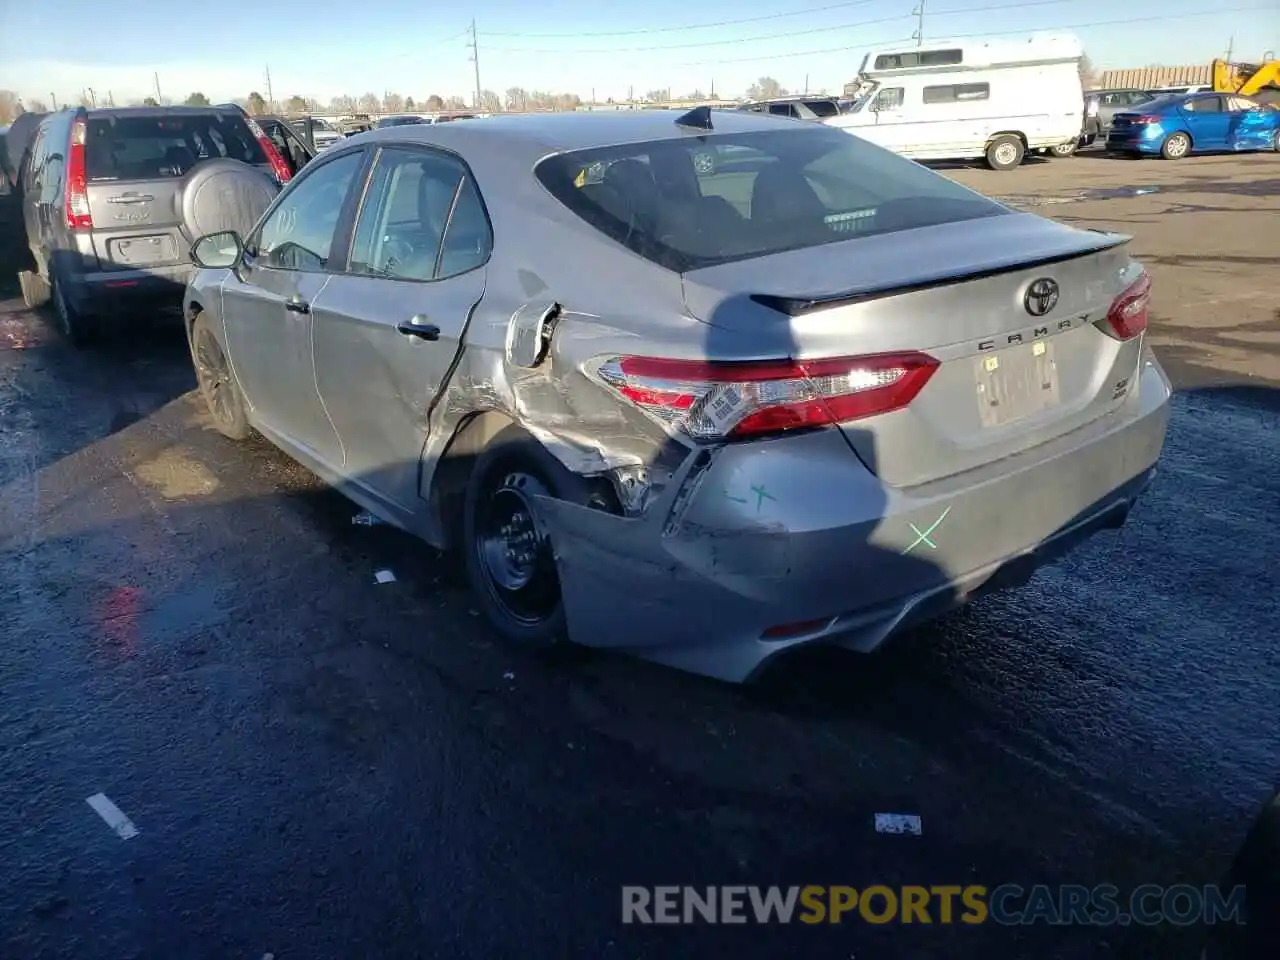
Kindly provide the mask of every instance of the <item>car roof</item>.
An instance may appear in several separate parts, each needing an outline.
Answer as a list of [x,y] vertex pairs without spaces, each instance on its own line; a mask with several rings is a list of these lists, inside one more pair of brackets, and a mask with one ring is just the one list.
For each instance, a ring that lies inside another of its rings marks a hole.
[[93,108],[84,110],[90,118],[97,119],[106,117],[123,118],[135,118],[185,116],[206,116],[210,113],[231,113],[242,114],[241,109],[232,105],[211,105],[205,106],[176,106],[105,108]]
[[629,143],[720,133],[739,133],[782,129],[795,130],[794,120],[747,112],[712,112],[712,131],[679,127],[675,121],[685,113],[677,110],[653,109],[648,110],[597,112],[566,112],[535,114],[511,114],[482,118],[467,123],[419,124],[378,129],[362,135],[361,142],[389,140],[419,141],[465,152],[499,149],[508,154],[522,154],[524,162],[531,162],[549,153],[580,150]]

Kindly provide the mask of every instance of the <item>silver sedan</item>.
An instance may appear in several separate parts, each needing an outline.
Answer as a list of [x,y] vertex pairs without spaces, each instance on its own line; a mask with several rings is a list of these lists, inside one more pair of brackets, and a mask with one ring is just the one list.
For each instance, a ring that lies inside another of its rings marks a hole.
[[783,650],[818,642],[869,651],[914,622],[938,615],[981,591],[1022,583],[1036,567],[1103,528],[1119,526],[1153,474],[1166,434],[1170,385],[1145,342],[1150,282],[1121,235],[1079,230],[1005,207],[846,132],[765,115],[699,110],[515,116],[384,129],[331,148],[289,184],[250,231],[201,237],[184,306],[199,383],[219,430],[236,439],[255,429],[371,512],[441,548],[455,548],[490,624],[511,641],[542,645],[562,639],[613,648],[730,681],[745,681]]

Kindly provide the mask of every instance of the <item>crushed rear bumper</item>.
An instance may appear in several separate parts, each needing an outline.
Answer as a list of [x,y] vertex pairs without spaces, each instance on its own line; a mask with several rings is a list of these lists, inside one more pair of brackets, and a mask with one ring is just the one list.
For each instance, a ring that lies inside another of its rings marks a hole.
[[870,652],[909,625],[937,616],[981,592],[1024,582],[1037,567],[1060,556],[1100,529],[1119,526],[1154,474],[1167,428],[1171,386],[1149,353],[1124,405],[1094,422],[995,464],[911,489],[889,488],[864,467],[834,430],[725,448],[687,464],[679,481],[641,518],[625,518],[547,499],[542,501],[560,565],[569,631],[580,644],[627,650],[645,658],[730,681],[746,681],[781,650],[822,641]]

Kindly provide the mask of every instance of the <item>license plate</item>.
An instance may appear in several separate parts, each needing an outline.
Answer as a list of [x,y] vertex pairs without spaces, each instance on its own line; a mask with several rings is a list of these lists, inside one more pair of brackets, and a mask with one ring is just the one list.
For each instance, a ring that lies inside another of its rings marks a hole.
[[981,421],[985,427],[999,427],[1020,420],[1056,406],[1060,400],[1059,385],[1053,342],[1041,340],[975,358],[977,397]]

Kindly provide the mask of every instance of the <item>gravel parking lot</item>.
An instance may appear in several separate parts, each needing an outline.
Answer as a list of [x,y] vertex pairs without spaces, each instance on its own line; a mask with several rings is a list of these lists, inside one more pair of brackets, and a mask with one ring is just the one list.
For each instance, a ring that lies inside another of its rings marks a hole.
[[[1269,526],[1280,498],[1280,303],[1274,293],[1280,156],[1199,157],[1178,163],[1121,161],[1086,154],[1001,173],[959,167],[946,174],[977,189],[1078,225],[1127,231],[1155,278],[1153,341],[1180,389],[1161,475],[1124,530],[1102,535],[1018,592],[989,597],[871,657],[820,651],[783,664],[756,689],[736,689],[602,654],[544,658],[498,645],[481,626],[450,562],[389,529],[352,525],[355,508],[264,443],[230,444],[206,427],[180,333],[162,328],[78,354],[14,299],[0,300],[0,555],[6,630],[0,653],[0,784],[7,825],[0,841],[0,957],[13,958],[509,957],[685,957],[972,958],[1197,957],[1196,929],[878,926],[665,929],[620,924],[621,884],[868,884],[1215,883],[1280,777],[1275,725],[1280,532]],[[872,823],[881,811],[920,815],[922,836],[879,835]],[[111,829],[85,799],[103,793],[138,831]]]

